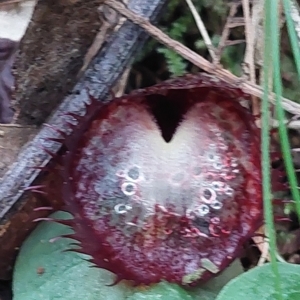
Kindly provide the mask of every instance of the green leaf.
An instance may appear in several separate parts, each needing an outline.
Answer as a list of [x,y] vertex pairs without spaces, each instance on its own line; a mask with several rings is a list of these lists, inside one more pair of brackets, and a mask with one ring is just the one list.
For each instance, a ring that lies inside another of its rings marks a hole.
[[185,72],[187,65],[187,64],[182,57],[172,50],[168,49],[164,47],[160,47],[157,49],[158,53],[164,54],[168,67],[169,71],[173,76],[182,76]]
[[[66,249],[69,249],[71,240],[63,238],[51,243],[49,240],[62,235],[72,233],[68,227],[52,222],[43,222],[37,228],[23,244],[15,266],[13,284],[14,300],[75,300],[79,299],[94,300],[123,300],[134,291],[123,282],[113,287],[106,286],[114,281],[114,276],[109,272],[105,270],[96,268],[90,268],[91,264],[82,258],[87,257],[73,252],[62,252]],[[61,218],[65,218],[66,214],[62,213],[57,213],[51,217]],[[42,268],[45,272],[39,275],[38,270]]]
[[160,283],[155,285],[151,288],[146,289],[143,291],[137,292],[131,296],[128,297],[127,300],[180,300],[191,300],[193,299],[191,295],[190,295],[183,289],[177,285],[173,284],[170,284],[163,282]]
[[[185,289],[177,285],[164,282],[148,287],[142,287],[132,288],[127,282],[122,282],[114,286],[106,286],[113,282],[115,278],[113,274],[105,270],[97,268],[91,268],[91,264],[86,259],[89,257],[70,251],[63,251],[71,248],[72,240],[64,238],[51,242],[51,239],[71,233],[72,229],[54,222],[43,222],[37,227],[23,244],[16,262],[14,273],[13,284],[14,300],[77,300],[81,299],[92,300],[135,300],[144,299],[151,300],[162,299],[166,300],[170,299],[175,300],[214,300],[221,289],[227,282],[238,275],[243,272],[240,262],[236,261],[220,275],[203,286],[192,289]],[[66,219],[70,215],[60,212],[51,216],[52,218],[61,219]]]
[[[257,267],[239,276],[228,283],[221,291],[216,300],[271,300],[276,299],[274,287],[274,274],[270,263],[259,267]],[[300,266],[286,263],[278,263],[279,272],[282,278],[284,278],[281,283],[283,294],[283,300],[300,300]]]
[[219,275],[208,282],[207,283],[196,288],[192,291],[190,293],[194,298],[192,299],[199,300],[211,300],[216,299],[219,293],[222,289],[229,281],[243,273],[244,273],[244,270],[239,259],[237,259]]

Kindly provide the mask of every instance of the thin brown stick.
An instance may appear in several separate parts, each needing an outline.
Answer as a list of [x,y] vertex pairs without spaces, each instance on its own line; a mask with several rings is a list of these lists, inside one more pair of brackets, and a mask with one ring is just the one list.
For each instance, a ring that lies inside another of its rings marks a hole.
[[[157,40],[183,57],[192,63],[196,66],[209,73],[215,75],[222,80],[229,82],[238,86],[246,92],[257,97],[262,98],[263,96],[263,90],[258,85],[245,81],[229,72],[229,71],[222,68],[216,68],[216,66],[188,48],[177,41],[172,39],[158,28],[154,26],[147,20],[128,9],[122,4],[116,0],[104,0],[104,3],[111,7],[130,20],[141,27],[149,33],[153,37]],[[286,98],[282,98],[282,105],[284,109],[294,114],[300,114],[300,104],[294,102]],[[269,99],[271,103],[275,103],[274,93],[271,93]]]
[[255,236],[253,236],[252,239],[257,246],[260,251],[261,251],[261,255],[259,261],[257,265],[259,266],[263,264],[266,260],[270,261],[269,248],[269,244],[267,236],[266,238],[265,226],[261,226],[255,233],[259,235]]
[[244,59],[244,63],[248,64],[249,70],[250,81],[255,83],[255,75],[254,54],[254,29],[250,15],[249,0],[242,0],[244,17],[245,21],[245,25],[246,45],[246,51]]
[[[245,55],[244,60],[245,65],[249,72],[249,79],[251,83],[255,84],[256,82],[255,68],[254,57],[254,32],[255,28],[252,21],[250,14],[249,0],[242,0],[243,10],[245,22],[245,26],[246,46],[246,51]],[[253,95],[252,96],[252,111],[254,115],[259,115],[260,111],[260,104],[258,98]]]
[[218,58],[218,63],[220,63],[221,56],[224,49],[228,44],[228,39],[230,32],[232,21],[233,18],[237,11],[237,9],[239,5],[238,3],[232,3],[230,9],[229,14],[226,21],[221,37],[217,50]]
[[22,2],[24,2],[24,0],[7,0],[9,1],[0,2],[0,7],[2,6],[6,6],[14,4],[18,4]]
[[104,5],[103,5],[99,7],[100,18],[102,19],[102,24],[97,34],[96,35],[92,44],[85,55],[82,66],[78,73],[77,78],[80,78],[83,74],[90,64],[92,60],[96,55],[104,43],[107,37],[107,35],[117,24],[119,20],[118,16],[120,16],[114,10]]
[[37,128],[37,126],[33,125],[25,125],[10,123],[8,124],[0,124],[0,128],[30,128],[34,129],[32,128]]
[[209,36],[205,26],[192,1],[193,0],[186,0],[186,2],[188,5],[193,16],[200,33],[201,34],[204,41],[211,57],[213,62],[215,63],[217,62],[216,60],[217,58],[214,47]]
[[115,92],[115,97],[120,97],[124,94],[125,90],[128,80],[131,69],[132,68],[127,68],[122,75],[119,80],[115,87],[113,89],[114,94]]

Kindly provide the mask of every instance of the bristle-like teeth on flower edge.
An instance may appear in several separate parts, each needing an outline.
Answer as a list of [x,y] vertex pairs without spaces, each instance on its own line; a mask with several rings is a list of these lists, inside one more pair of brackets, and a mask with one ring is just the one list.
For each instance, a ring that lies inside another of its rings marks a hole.
[[289,218],[285,216],[286,217],[278,216],[274,216],[274,222],[288,222],[288,223],[293,221]]
[[68,129],[73,131],[76,127],[78,125],[76,124],[75,124],[71,121],[65,121],[64,124],[67,128],[68,126]]
[[44,206],[46,207],[40,207],[34,208],[34,211],[53,211],[53,207],[47,206],[48,207]]
[[51,129],[59,134],[64,138],[67,136],[65,132],[59,129],[52,125],[48,124],[45,124],[43,125]]
[[47,193],[43,191],[39,190],[36,190],[32,189],[31,192],[34,193],[43,195],[47,195]]
[[79,115],[75,113],[69,112],[70,113],[66,113],[65,116],[70,117],[71,117],[77,121],[80,121],[82,117]]
[[277,205],[281,206],[285,204],[295,203],[295,201],[291,199],[272,199],[272,201],[273,205]]
[[30,186],[25,188],[24,191],[31,191],[29,192],[39,194],[46,195],[47,195],[47,193],[41,189],[45,188],[45,185],[37,185],[35,186]]
[[33,222],[40,222],[44,221],[51,222],[55,222],[56,220],[52,218],[44,217],[40,217],[42,218],[37,218],[32,221]]
[[[67,220],[59,219],[55,219],[55,221],[56,223],[70,227],[74,226],[73,225],[73,220],[69,219]],[[68,237],[71,238],[73,237]]]
[[64,139],[62,138],[47,138],[44,140],[55,142],[62,144],[64,141]]
[[34,186],[30,186],[25,188],[24,191],[27,191],[40,189],[47,187],[44,185],[36,185]]
[[267,238],[267,236],[265,234],[256,232],[253,234],[253,237],[258,237]]
[[42,145],[37,146],[40,148],[50,156],[53,158],[57,157],[55,156],[57,155]]
[[30,169],[44,171],[51,171],[51,169],[49,167],[45,166],[32,166],[34,167],[29,167]]
[[[112,282],[114,283],[108,284],[105,286],[111,287],[116,285],[124,279],[125,278],[121,278],[123,277],[117,275],[114,281]],[[134,283],[133,286],[135,286]],[[138,285],[137,283],[136,287]]]

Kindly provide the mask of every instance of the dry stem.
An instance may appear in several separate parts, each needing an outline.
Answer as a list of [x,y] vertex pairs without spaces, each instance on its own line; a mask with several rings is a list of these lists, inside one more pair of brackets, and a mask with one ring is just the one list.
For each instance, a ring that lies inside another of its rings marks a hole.
[[231,27],[232,29],[232,24],[233,18],[237,11],[237,9],[239,5],[238,3],[232,3],[230,7],[229,16],[228,14],[227,20],[225,24],[217,50],[219,63],[221,55],[223,51],[223,50],[228,43],[228,39],[230,32]]
[[[259,98],[263,97],[263,92],[261,88],[257,85],[246,81],[234,75],[230,72],[222,68],[216,68],[216,66],[205,59],[185,46],[179,42],[172,39],[156,27],[152,25],[149,21],[128,9],[122,4],[116,0],[104,0],[104,3],[111,7],[130,20],[141,27],[149,33],[153,37],[157,40],[183,57],[192,63],[196,66],[209,73],[215,75],[219,78],[223,80],[238,86],[246,92]],[[300,104],[294,102],[286,98],[282,98],[282,105],[284,109],[294,114],[300,114]],[[268,99],[273,103],[275,103],[275,98],[273,92]]]
[[22,2],[24,2],[24,0],[7,0],[9,1],[0,2],[0,7],[2,7],[14,4],[18,4]]
[[201,34],[214,63],[216,63],[217,56],[216,55],[215,50],[207,31],[205,26],[192,1],[193,0],[186,0],[186,2],[188,5],[192,13],[195,20],[197,26]]
[[[242,2],[243,6],[243,10],[245,22],[245,26],[246,46],[246,54],[245,52],[244,62],[249,72],[249,78],[251,83],[255,84],[256,82],[255,68],[254,57],[254,32],[255,28],[251,18],[250,13],[249,0],[243,0]],[[260,107],[259,103],[258,98],[252,95],[252,111],[254,115],[259,115],[260,111]]]

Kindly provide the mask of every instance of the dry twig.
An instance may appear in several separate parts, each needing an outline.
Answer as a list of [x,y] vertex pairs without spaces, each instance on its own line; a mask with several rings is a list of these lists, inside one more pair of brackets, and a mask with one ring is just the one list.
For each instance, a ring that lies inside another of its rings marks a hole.
[[122,75],[119,80],[115,87],[113,89],[114,94],[115,92],[115,97],[120,97],[124,94],[127,83],[131,69],[132,68],[127,68]]
[[[233,42],[237,42],[235,41],[228,41],[229,36],[232,26],[240,25],[236,23],[233,20],[239,6],[239,3],[232,3],[230,7],[229,16],[228,14],[227,20],[224,27],[219,44],[217,49],[218,61],[219,62],[220,62],[221,56],[224,49],[227,46]],[[240,42],[242,41],[237,41]]]
[[[249,0],[242,0],[245,23],[245,27],[246,45],[246,51],[244,59],[244,63],[248,71],[249,77],[250,82],[254,84],[256,83],[255,67],[254,58],[254,34],[255,28],[253,23],[251,17],[250,13]],[[254,115],[259,115],[260,111],[260,107],[258,99],[254,96],[252,94],[252,111]]]
[[1,2],[0,0],[0,8],[5,7],[3,8],[10,7],[11,7],[12,4],[13,6],[16,5],[20,4],[20,3],[25,1],[23,0],[6,0],[8,1],[6,1]]
[[214,63],[217,63],[217,57],[215,51],[215,49],[212,43],[205,26],[192,1],[193,0],[186,0],[186,2],[188,5],[192,13],[200,33],[201,34],[206,45],[210,55],[211,56]]
[[[222,68],[216,68],[216,66],[208,61],[179,42],[172,39],[155,26],[153,25],[147,20],[128,9],[122,4],[116,0],[105,0],[104,3],[111,7],[130,20],[141,27],[149,33],[153,37],[157,40],[183,57],[198,67],[207,72],[215,75],[222,80],[229,82],[238,86],[246,92],[259,98],[263,97],[263,92],[261,88],[257,85],[246,81],[234,75],[230,72]],[[282,98],[282,105],[284,109],[294,114],[300,114],[300,104],[294,102],[286,98]],[[275,103],[275,98],[273,92],[268,99],[273,103]]]
[[81,77],[90,64],[93,58],[94,58],[105,41],[108,33],[111,30],[116,26],[118,22],[118,18],[114,10],[111,9],[104,5],[103,5],[99,7],[99,9],[101,14],[100,14],[103,23],[92,44],[88,50],[84,58],[83,65],[80,70],[77,76],[79,78]]
[[256,232],[258,235],[252,238],[259,250],[260,250],[261,254],[260,258],[257,264],[259,266],[260,266],[265,263],[266,259],[268,261],[270,261],[269,248],[269,243],[267,237],[264,237],[265,233],[266,234],[264,225],[263,227],[262,225]]

